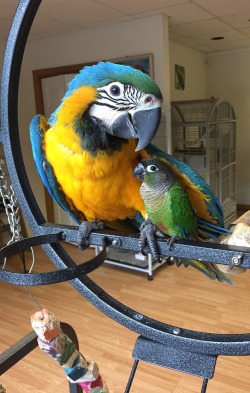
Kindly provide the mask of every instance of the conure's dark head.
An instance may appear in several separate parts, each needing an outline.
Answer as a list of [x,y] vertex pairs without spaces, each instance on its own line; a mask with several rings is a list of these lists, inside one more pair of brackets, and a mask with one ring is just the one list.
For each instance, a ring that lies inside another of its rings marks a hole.
[[144,186],[148,188],[159,192],[161,191],[166,192],[171,186],[175,180],[175,176],[173,171],[169,166],[159,159],[153,158],[148,158],[142,160],[136,167],[134,170],[134,176],[143,182]]
[[[137,151],[149,144],[155,135],[159,126],[161,115],[162,94],[159,88],[153,79],[139,70],[127,66],[105,62],[101,62],[95,65],[84,67],[82,71],[70,82],[69,87],[64,99],[73,94],[78,89],[84,86],[89,86],[97,90],[95,101],[91,102],[88,108],[88,115],[94,119],[95,124],[100,124],[102,129],[110,135],[127,140],[130,139],[138,139],[136,150]],[[51,117],[56,115],[56,111]]]

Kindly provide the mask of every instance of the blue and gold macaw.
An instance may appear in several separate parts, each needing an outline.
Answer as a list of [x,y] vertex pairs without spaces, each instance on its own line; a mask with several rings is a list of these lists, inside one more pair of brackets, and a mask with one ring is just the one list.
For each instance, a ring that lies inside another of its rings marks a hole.
[[[84,67],[81,71],[69,84],[68,89],[60,105],[48,120],[42,115],[35,116],[30,125],[30,131],[33,154],[38,171],[49,192],[59,205],[69,213],[78,224],[89,222],[93,224],[90,230],[100,228],[100,221],[113,225],[118,220],[130,219],[133,224],[146,215],[143,201],[140,195],[140,181],[133,176],[134,169],[143,158],[158,157],[171,166],[178,180],[189,195],[190,201],[196,214],[202,236],[217,236],[223,226],[223,213],[219,202],[208,185],[199,174],[184,163],[158,149],[150,143],[156,132],[160,122],[162,95],[158,86],[148,75],[131,67],[107,62],[101,62],[96,65]],[[84,247],[88,233],[87,229],[79,243],[80,247]]]

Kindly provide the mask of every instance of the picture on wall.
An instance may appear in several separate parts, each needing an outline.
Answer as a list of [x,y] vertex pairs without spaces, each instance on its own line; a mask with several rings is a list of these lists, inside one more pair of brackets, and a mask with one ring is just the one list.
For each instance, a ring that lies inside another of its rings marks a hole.
[[175,89],[180,90],[185,90],[185,67],[184,67],[180,65],[175,64]]
[[119,59],[115,59],[111,61],[117,63],[124,65],[130,66],[139,70],[143,72],[152,77],[153,77],[153,56],[154,55],[151,54],[147,55],[143,55],[127,57]]

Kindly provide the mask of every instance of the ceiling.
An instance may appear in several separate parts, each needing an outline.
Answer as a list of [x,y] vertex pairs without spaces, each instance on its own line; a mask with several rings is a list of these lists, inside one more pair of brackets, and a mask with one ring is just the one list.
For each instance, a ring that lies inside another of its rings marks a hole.
[[[99,26],[134,20],[158,14],[163,14],[169,16],[169,31],[171,40],[201,51],[206,53],[218,51],[243,49],[250,48],[250,0],[43,0],[31,30],[29,39],[33,39],[74,32]],[[18,0],[0,0],[0,38],[6,39],[13,15],[17,5]],[[224,37],[224,39],[212,40],[213,37]]]

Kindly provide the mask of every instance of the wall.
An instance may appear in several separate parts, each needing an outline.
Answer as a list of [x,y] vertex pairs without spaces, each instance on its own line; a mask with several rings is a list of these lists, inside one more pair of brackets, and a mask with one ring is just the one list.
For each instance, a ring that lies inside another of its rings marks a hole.
[[[169,48],[170,52],[170,89],[171,101],[177,101],[208,98],[207,93],[207,73],[208,69],[206,61],[206,57],[204,53],[197,51],[193,49],[171,41],[170,42]],[[185,90],[179,90],[175,89],[175,64],[180,65],[185,67]]]
[[36,113],[32,74],[32,70],[101,60],[144,54],[152,53],[154,57],[154,75],[157,82],[161,88],[165,98],[164,106],[169,108],[169,100],[170,94],[169,90],[168,39],[168,23],[167,18],[160,15],[147,18],[140,19],[135,22],[128,22],[106,26],[90,30],[85,30],[81,32],[32,41],[28,42],[25,51],[21,75],[19,96],[19,122],[22,150],[28,176],[36,198],[43,213],[45,212],[45,204],[42,186],[35,169],[29,141],[29,122]]
[[5,48],[5,44],[6,44],[5,40],[4,40],[0,38],[0,74],[2,71],[2,63],[1,59],[3,59]]
[[210,54],[207,56],[208,64],[208,94],[211,96],[227,98],[235,109],[237,121],[237,204],[243,204],[250,205],[250,156],[249,152],[250,142],[250,82],[249,74],[250,66],[250,49],[243,51],[233,51]]

